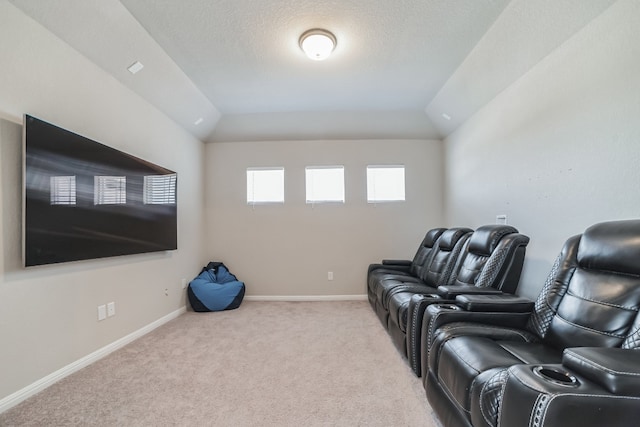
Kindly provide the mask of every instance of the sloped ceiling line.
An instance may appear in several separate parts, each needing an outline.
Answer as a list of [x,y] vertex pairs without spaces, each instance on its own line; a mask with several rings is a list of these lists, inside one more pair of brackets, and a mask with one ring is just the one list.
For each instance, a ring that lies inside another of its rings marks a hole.
[[[208,141],[332,139],[442,139],[553,50],[616,0],[455,0],[401,0],[394,2],[379,0],[233,0],[184,0],[180,1],[134,0],[9,0],[16,6],[200,139]],[[339,42],[334,55],[324,62],[309,61],[297,46],[299,34],[312,27],[326,27],[335,33]],[[135,61],[143,62],[145,68],[134,76],[125,69]]]

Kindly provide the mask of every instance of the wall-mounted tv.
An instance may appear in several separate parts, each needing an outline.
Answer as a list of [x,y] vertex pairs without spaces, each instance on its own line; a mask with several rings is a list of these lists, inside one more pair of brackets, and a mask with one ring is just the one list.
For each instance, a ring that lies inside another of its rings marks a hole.
[[31,116],[25,115],[23,137],[23,254],[25,267],[47,264],[177,249],[177,174],[170,170],[107,146]]

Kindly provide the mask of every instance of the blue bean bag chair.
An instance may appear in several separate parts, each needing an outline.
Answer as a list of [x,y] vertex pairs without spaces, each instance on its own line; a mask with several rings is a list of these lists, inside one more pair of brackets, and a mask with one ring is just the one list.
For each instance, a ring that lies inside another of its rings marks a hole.
[[243,300],[245,289],[244,283],[240,281],[220,262],[210,262],[195,279],[190,282],[188,288],[188,298],[193,309],[197,312],[204,312],[228,310],[238,308]]

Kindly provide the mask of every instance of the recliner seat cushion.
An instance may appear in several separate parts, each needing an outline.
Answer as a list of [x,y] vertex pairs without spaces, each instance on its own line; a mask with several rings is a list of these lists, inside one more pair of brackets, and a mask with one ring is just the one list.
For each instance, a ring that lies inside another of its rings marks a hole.
[[439,359],[437,375],[442,384],[456,400],[464,410],[471,411],[470,390],[474,388],[482,388],[492,376],[487,376],[484,380],[478,377],[483,372],[497,368],[506,368],[518,364],[547,364],[560,363],[562,359],[562,352],[543,345],[539,343],[522,343],[506,341],[496,341],[489,338],[469,336],[464,336],[448,341],[443,345]]

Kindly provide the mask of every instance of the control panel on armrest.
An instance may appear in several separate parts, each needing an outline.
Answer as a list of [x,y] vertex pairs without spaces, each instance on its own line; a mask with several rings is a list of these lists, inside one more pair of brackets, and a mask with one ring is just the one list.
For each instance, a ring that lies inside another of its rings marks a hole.
[[479,287],[471,285],[445,285],[437,287],[438,294],[447,299],[454,299],[456,296],[466,294],[475,294],[479,295],[492,294],[502,294],[502,291],[489,287]]
[[640,351],[631,349],[592,347],[581,347],[577,348],[569,348],[564,350],[562,362],[563,366],[587,378],[612,393],[633,396],[640,396]]
[[534,301],[518,296],[509,294],[499,293],[500,294],[482,295],[474,295],[466,294],[457,296],[455,300],[456,304],[468,311],[475,312],[501,312],[524,313],[530,313],[533,309],[534,305]]

